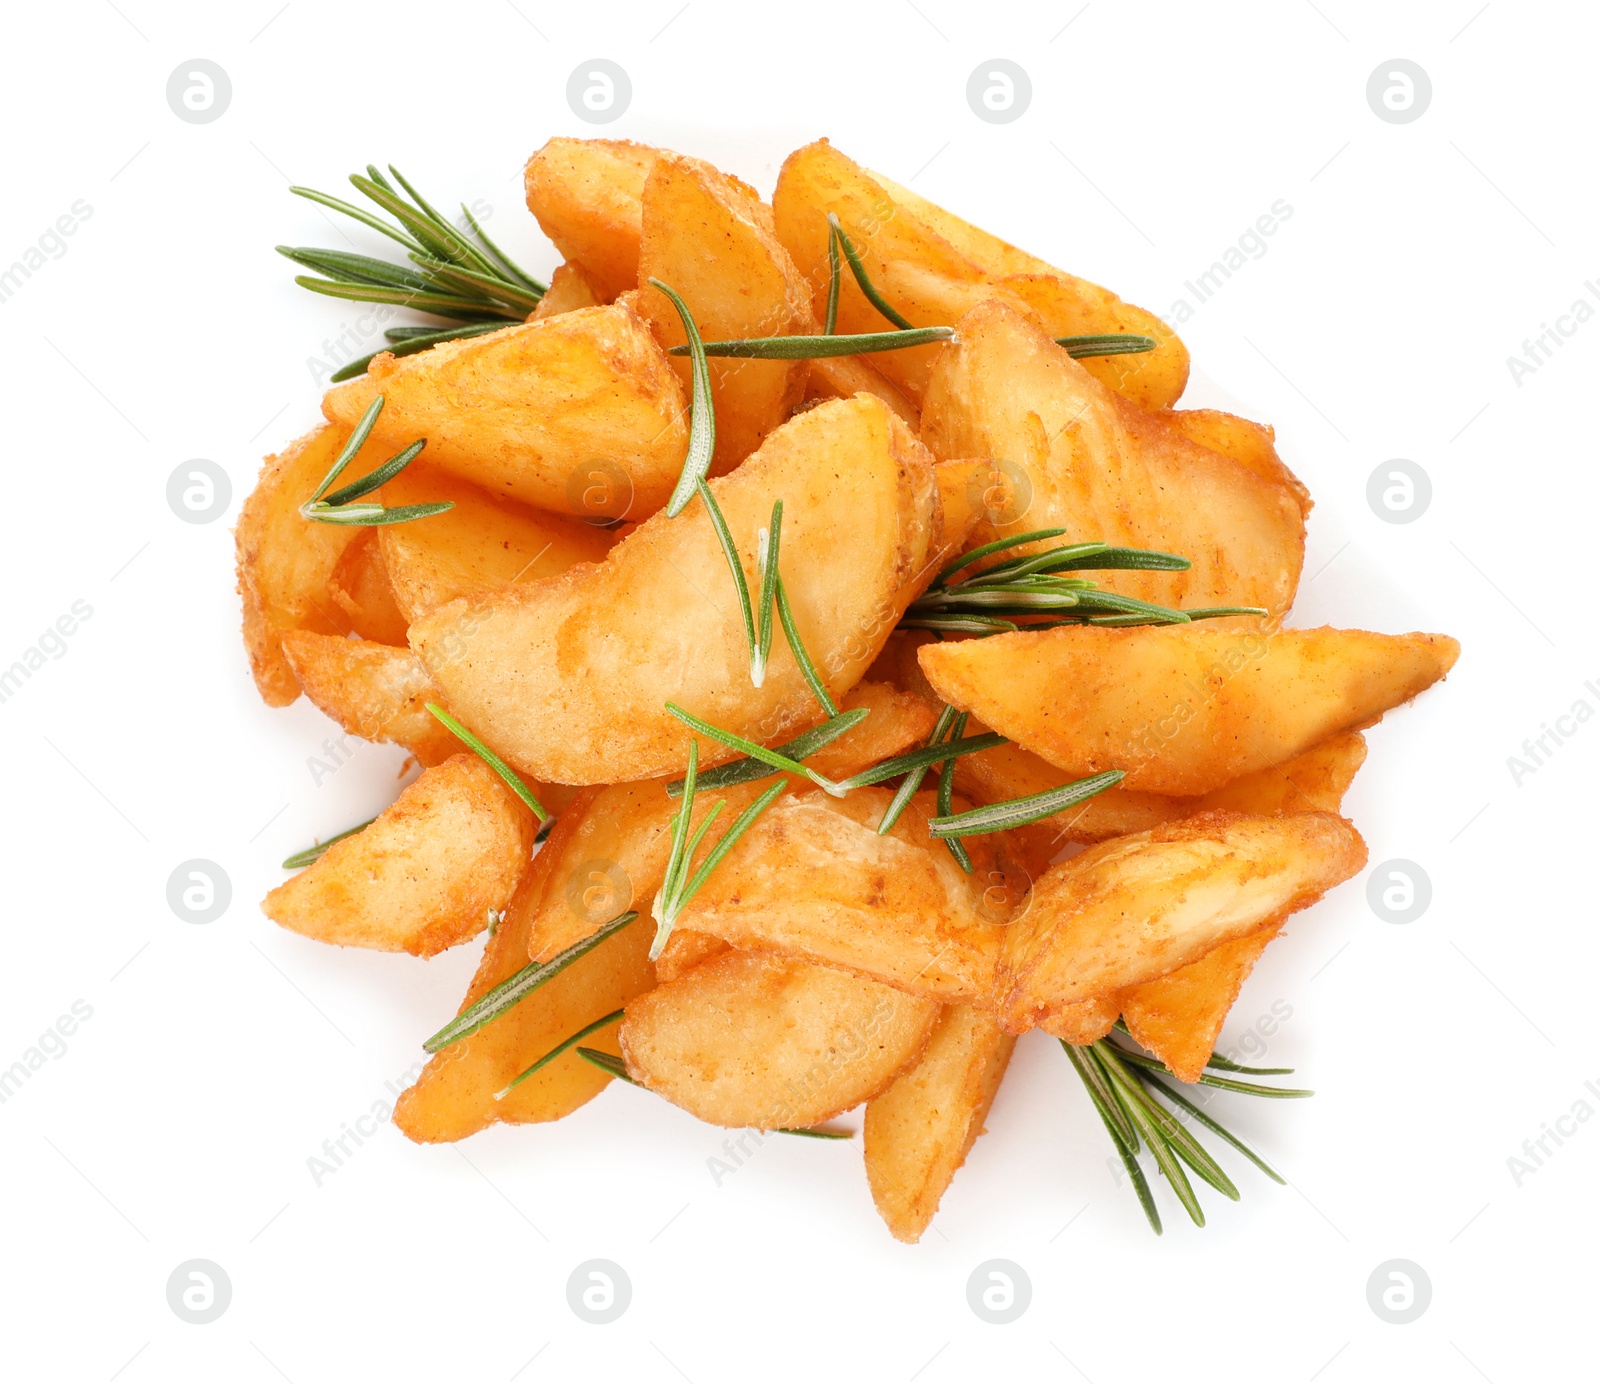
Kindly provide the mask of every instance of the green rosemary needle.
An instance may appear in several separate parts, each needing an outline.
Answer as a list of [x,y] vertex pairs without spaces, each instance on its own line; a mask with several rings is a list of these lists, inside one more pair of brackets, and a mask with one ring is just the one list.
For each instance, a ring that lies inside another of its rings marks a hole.
[[796,625],[781,573],[777,573],[775,595],[778,613],[788,644],[805,680],[821,707],[830,718],[839,716],[839,710],[808,653]]
[[678,293],[659,279],[651,278],[648,282],[669,298],[685,330],[691,362],[691,404],[688,447],[684,466],[666,507],[667,517],[676,517],[686,506],[709,470],[715,447],[715,415],[711,397],[709,372],[704,345],[697,326],[687,305]]
[[670,713],[701,734],[739,751],[776,769],[804,777],[834,796],[843,796],[847,789],[799,762],[777,751],[769,749],[734,733],[715,726],[695,716],[669,701],[665,707]]
[[[796,761],[803,760],[834,741],[867,718],[869,711],[865,708],[858,708],[838,714],[820,725],[774,748],[778,753]],[[720,789],[760,780],[781,771],[762,761],[746,756],[709,769],[699,774],[698,785],[700,789]],[[683,794],[686,780],[680,779],[669,782],[666,789],[669,797],[677,798]]]
[[318,843],[284,859],[280,867],[287,870],[295,870],[307,867],[319,859],[334,843],[359,833],[377,819],[373,818],[331,836]]
[[349,465],[367,440],[384,405],[384,395],[378,394],[367,408],[312,497],[301,505],[299,512],[305,520],[348,526],[371,526],[407,522],[453,509],[453,502],[431,502],[388,509],[375,502],[353,503],[395,477],[425,448],[425,440],[416,441],[361,479],[329,494],[328,489]]
[[[953,788],[956,757],[952,754],[942,762],[936,797],[936,806],[939,818],[947,818],[953,813]],[[973,873],[973,866],[969,853],[959,838],[946,836],[944,840],[945,845],[962,870],[969,875]],[[952,745],[961,743],[970,713],[962,712],[957,718],[950,734]]]
[[1158,343],[1154,338],[1135,334],[1102,334],[1094,335],[1067,336],[1055,338],[1056,344],[1063,346],[1074,359],[1148,352],[1157,349]]
[[[891,831],[916,793],[920,790],[927,771],[927,765],[916,765],[909,770],[893,797],[877,828],[877,834],[886,835]],[[948,737],[956,715],[954,708],[946,705],[941,711],[924,749],[933,749]]]
[[980,735],[955,739],[942,744],[930,739],[928,746],[894,757],[839,782],[838,787],[845,790],[877,784],[913,771],[1007,743],[1006,737],[993,732],[986,732]]
[[938,838],[959,837],[989,833],[1030,824],[1060,812],[1116,785],[1124,776],[1124,770],[1114,770],[1081,779],[1041,793],[1004,801],[952,815],[942,815],[929,821],[930,834]]
[[[947,341],[956,337],[955,328],[947,326],[931,326],[885,332],[852,334],[792,335],[707,342],[702,345],[707,356],[773,360],[811,359],[876,353]],[[668,348],[668,355],[692,354],[688,345]]]
[[521,777],[460,722],[435,702],[427,702],[426,709],[495,771],[520,800],[532,811],[542,825],[552,816],[531,792]]
[[756,661],[756,627],[748,585],[739,553],[724,516],[703,475],[697,479],[695,488],[704,505],[729,568],[742,616],[747,646],[749,650],[753,669]]
[[625,1014],[625,1009],[618,1009],[587,1025],[565,1039],[526,1068],[493,1096],[497,1100],[502,1100],[514,1089],[564,1053],[590,1035],[621,1020]]
[[751,675],[752,685],[758,689],[763,685],[771,649],[773,630],[773,611],[779,567],[780,538],[783,502],[778,498],[773,505],[769,528],[758,531],[757,560],[761,575],[758,630],[753,641]]
[[634,911],[627,911],[607,922],[594,932],[547,962],[532,962],[493,988],[467,1009],[423,1043],[425,1051],[434,1053],[470,1035],[507,1012],[523,999],[613,935],[636,920],[639,915]]
[[843,227],[836,213],[830,212],[827,217],[831,236],[836,238],[860,290],[867,299],[880,313],[897,327],[907,330],[914,330],[913,324],[891,306],[872,283],[859,254]]

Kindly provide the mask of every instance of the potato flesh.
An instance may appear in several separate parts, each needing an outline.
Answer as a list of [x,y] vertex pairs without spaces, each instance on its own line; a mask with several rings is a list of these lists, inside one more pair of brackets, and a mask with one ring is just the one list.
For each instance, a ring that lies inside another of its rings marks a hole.
[[[1446,675],[1460,648],[1449,636],[1336,630],[1224,631],[1189,625],[1127,629],[1067,628],[924,646],[917,652],[922,668],[939,695],[1074,777],[1115,769],[1124,770],[1123,788],[1179,795],[1206,794],[1243,775],[1278,765],[1335,734],[1371,723]],[[1060,688],[1072,688],[1071,699],[1062,701]]]
[[[807,287],[784,247],[761,222],[761,207],[741,185],[702,163],[665,154],[657,160],[644,187],[638,285],[640,310],[664,348],[682,345],[688,340],[680,318],[667,296],[649,285],[652,277],[670,285],[685,301],[705,342],[815,332]],[[708,365],[717,430],[712,474],[724,474],[757,449],[799,404],[809,371],[809,362],[712,358]],[[692,362],[680,357],[674,363],[686,393],[690,390]]]
[[380,529],[356,530],[358,536],[346,547],[329,579],[328,595],[333,604],[343,612],[352,632],[362,639],[402,648],[406,647],[407,618],[398,606],[379,542]]
[[533,842],[533,819],[494,771],[474,755],[458,755],[423,773],[377,820],[356,835],[337,842],[301,874],[270,892],[262,908],[279,925],[322,942],[429,956],[468,939],[487,927],[489,913],[504,908],[526,867]]
[[1310,813],[1277,818],[1211,813],[1104,843],[1052,868],[1035,883],[1027,910],[1007,932],[996,988],[999,1017],[1007,1030],[1020,1033],[1072,1005],[1169,973],[1225,943],[1301,909],[1361,868],[1367,858],[1364,843],[1349,822],[1331,813]]
[[[550,862],[553,884],[545,895],[530,931],[530,953],[537,961],[551,958],[630,906],[646,912],[663,880],[669,857],[672,822],[682,800],[667,796],[663,779],[588,789],[561,817],[540,855]],[[868,718],[806,761],[822,775],[839,780],[923,742],[933,727],[934,716],[921,701],[880,684],[862,683],[841,703],[841,710],[867,709]],[[703,859],[742,811],[772,785],[771,778],[725,791],[700,790],[690,828],[696,828],[719,800],[727,804],[696,859]]]
[[699,1118],[719,1126],[765,1130],[807,1127],[831,1119],[882,1091],[923,1050],[938,1018],[939,1004],[860,977],[794,959],[732,950],[630,1002],[618,1037],[632,1077]]
[[1162,416],[1138,410],[1092,377],[1039,327],[1000,303],[988,302],[959,321],[960,338],[942,349],[922,403],[922,440],[940,457],[992,456],[1018,479],[1021,494],[1014,508],[974,531],[974,544],[1044,528],[1064,528],[1068,536],[1022,546],[1006,556],[1028,554],[1059,543],[1094,540],[1179,554],[1193,563],[1183,572],[1115,571],[1082,573],[1110,592],[1179,607],[1252,606],[1281,616],[1293,599],[1303,560],[1304,524],[1297,495],[1284,483],[1267,480],[1227,457],[1192,442]]
[[[419,1143],[461,1140],[495,1123],[532,1123],[561,1119],[597,1095],[612,1079],[571,1050],[497,1100],[496,1096],[510,1081],[572,1034],[617,1009],[652,986],[655,980],[648,957],[650,930],[643,920],[607,939],[492,1022],[434,1055],[417,1081],[397,1102],[393,1121],[406,1136]],[[462,1005],[462,1011],[527,964],[527,930],[533,907],[544,886],[539,856],[535,858],[490,940]],[[615,1026],[596,1031],[584,1045],[619,1055]]]
[[427,461],[499,495],[557,513],[585,517],[582,501],[589,468],[613,477],[618,506],[605,517],[642,517],[663,505],[681,470],[687,446],[687,402],[670,361],[639,317],[623,306],[580,309],[476,337],[447,341],[409,357],[376,356],[365,375],[335,387],[323,399],[325,417],[352,428],[378,393],[386,399],[373,434],[391,453],[425,437]]
[[644,186],[660,150],[628,141],[557,139],[550,140],[528,160],[524,177],[527,204],[543,231],[567,260],[577,262],[607,302],[636,284],[641,230],[640,210]]
[[609,533],[594,525],[499,500],[478,487],[418,461],[382,488],[382,502],[390,507],[449,500],[455,508],[416,522],[388,525],[376,530],[395,599],[407,623],[455,598],[477,598],[516,583],[558,575],[578,563],[600,561],[611,546]]
[[966,1005],[947,1005],[920,1059],[867,1104],[863,1133],[866,1170],[875,1205],[895,1239],[915,1244],[930,1223],[946,1190],[979,1136],[1016,1042],[1014,1037],[1000,1031],[991,1015]]
[[1313,507],[1309,490],[1281,459],[1275,447],[1275,430],[1271,427],[1216,409],[1172,410],[1161,415],[1166,423],[1194,443],[1226,456],[1270,483],[1281,485],[1292,492],[1304,518]]
[[569,260],[558,266],[552,274],[548,287],[528,320],[533,321],[588,307],[602,306],[607,300],[595,286],[581,266]]
[[[761,689],[751,687],[748,650],[726,559],[704,507],[697,499],[678,517],[654,516],[613,549],[602,564],[433,611],[411,627],[411,642],[458,715],[506,759],[538,778],[574,784],[612,783],[684,771],[691,732],[664,708],[668,700],[726,730],[770,744],[788,738],[816,719],[816,703],[780,630]],[[801,638],[833,696],[839,699],[860,679],[914,592],[909,584],[944,539],[933,466],[926,453],[881,404],[865,396],[812,408],[777,431],[735,474],[710,482],[755,591],[757,532],[768,524],[774,499],[785,502],[780,557]],[[728,759],[734,752],[707,738],[701,743],[701,764]]]
[[920,410],[906,395],[863,356],[818,358],[809,362],[807,389],[811,395],[826,398],[849,398],[858,393],[869,393],[880,399],[891,411],[911,428],[916,429],[920,424]]

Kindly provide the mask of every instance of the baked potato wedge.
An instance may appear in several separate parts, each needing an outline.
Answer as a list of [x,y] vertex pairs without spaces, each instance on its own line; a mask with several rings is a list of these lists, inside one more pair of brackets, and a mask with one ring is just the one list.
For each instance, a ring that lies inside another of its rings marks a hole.
[[537,307],[529,317],[529,322],[584,308],[602,306],[609,300],[594,284],[580,264],[566,260],[553,271],[549,284]]
[[352,633],[364,640],[405,648],[408,620],[397,603],[394,589],[388,575],[379,541],[380,528],[358,529],[356,538],[347,545],[330,575],[328,591],[329,599],[343,614]]
[[636,285],[641,231],[641,205],[644,186],[660,150],[630,141],[552,138],[530,158],[523,172],[527,205],[543,231],[568,262],[576,262],[603,302]]

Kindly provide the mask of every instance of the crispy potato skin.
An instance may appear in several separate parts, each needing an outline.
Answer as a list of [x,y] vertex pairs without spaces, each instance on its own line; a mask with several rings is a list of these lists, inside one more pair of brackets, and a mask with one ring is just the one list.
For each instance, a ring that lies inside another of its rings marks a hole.
[[[397,1102],[393,1121],[408,1138],[421,1143],[461,1140],[495,1123],[532,1123],[561,1119],[597,1095],[612,1079],[570,1050],[498,1101],[495,1096],[508,1082],[574,1032],[618,1009],[655,983],[648,955],[650,932],[647,922],[640,921],[607,939],[499,1018],[434,1055],[416,1083]],[[462,1011],[527,964],[527,926],[544,884],[540,854],[528,869],[485,953],[462,1005]],[[618,1054],[615,1026],[591,1034],[585,1045]]]
[[[998,299],[1039,321],[1051,336],[1130,332],[1152,336],[1161,344],[1156,351],[1134,356],[1100,358],[1085,362],[1102,381],[1143,407],[1168,408],[1181,394],[1188,376],[1188,351],[1158,316],[1123,302],[1109,291],[1028,256],[862,168],[823,140],[794,152],[783,165],[772,203],[779,235],[812,286],[814,313],[823,317],[829,278],[826,214],[837,213],[880,292],[914,325],[954,325],[983,300]],[[918,347],[876,356],[874,364],[915,402],[921,402],[938,348]],[[837,329],[842,333],[881,330],[887,324],[846,273],[841,286]]]
[[[655,163],[643,190],[641,243],[638,274],[639,308],[663,347],[679,346],[687,340],[681,320],[667,296],[649,285],[652,277],[668,284],[685,299],[704,341],[809,333],[818,329],[811,313],[809,286],[764,221],[763,209],[741,184],[699,161],[663,154]],[[724,474],[757,449],[799,404],[810,368],[807,361],[767,361],[711,358],[709,365],[717,440],[711,473]],[[691,361],[682,357],[673,361],[686,395],[691,388]]]
[[328,595],[333,604],[343,612],[352,632],[362,639],[402,648],[406,647],[407,618],[398,606],[379,542],[380,529],[357,530],[358,536],[344,550],[329,579]]
[[1394,635],[1326,628],[1282,630],[1272,634],[1211,629],[1195,625],[1115,629],[1067,627],[919,647],[920,666],[940,696],[1075,777],[1117,768],[1125,772],[1122,788],[1178,795],[1207,794],[1233,779],[1282,763],[1336,734],[1369,724],[1441,679],[1455,663],[1460,645],[1446,635]]
[[777,951],[861,974],[918,995],[945,1001],[989,1004],[1004,928],[1019,892],[988,836],[968,839],[975,873],[966,876],[942,844],[929,838],[926,821],[936,811],[933,793],[919,794],[888,836],[875,831],[893,795],[888,789],[866,788],[837,800],[819,790],[790,792],[777,800],[739,840],[681,915],[681,924],[742,948]]
[[995,990],[1001,1024],[1018,1033],[1060,1014],[1065,1007],[1153,979],[1196,960],[1220,944],[1247,935],[1316,901],[1325,891],[1356,873],[1366,862],[1366,846],[1350,823],[1329,812],[1265,818],[1218,811],[1109,841],[1051,869],[1035,883],[1028,910],[1007,932]]
[[[301,688],[281,649],[281,636],[288,630],[307,630],[324,634],[343,634],[350,629],[348,617],[328,596],[329,583],[346,548],[353,542],[360,530],[305,521],[298,507],[313,494],[350,434],[349,430],[325,424],[300,438],[282,452],[266,457],[256,487],[243,505],[235,534],[238,590],[242,600],[244,637],[252,672],[262,699],[272,706],[290,705],[298,696]],[[371,443],[353,465],[371,460]]]
[[1275,429],[1216,409],[1170,410],[1160,415],[1167,424],[1192,442],[1228,457],[1270,483],[1283,486],[1295,497],[1303,518],[1308,517],[1313,506],[1309,490],[1280,458],[1275,445]]
[[795,959],[731,950],[630,1002],[618,1037],[631,1076],[704,1121],[723,1126],[767,1130],[810,1126],[832,1118],[876,1095],[921,1054],[937,1021],[940,1005],[867,979]]
[[523,172],[527,204],[543,231],[567,260],[577,262],[605,302],[636,284],[640,245],[642,193],[660,150],[629,141],[552,138],[530,158]]
[[[611,550],[602,564],[577,566],[561,576],[438,608],[411,625],[410,641],[457,714],[502,755],[537,778],[575,784],[610,783],[683,772],[691,734],[663,705],[669,700],[721,727],[768,744],[786,739],[815,720],[817,706],[784,639],[775,639],[763,687],[751,688],[744,632],[722,549],[703,505],[693,501],[676,519],[657,514]],[[934,465],[909,432],[876,399],[860,396],[810,409],[780,429],[732,475],[710,482],[756,591],[757,530],[769,523],[773,500],[783,498],[782,563],[801,637],[836,700],[863,676],[944,540]],[[701,746],[702,765],[733,757],[727,747],[706,739]]]
[[612,545],[608,532],[594,525],[497,499],[479,487],[416,461],[381,490],[382,503],[390,507],[449,500],[455,508],[416,522],[383,526],[377,530],[394,597],[407,623],[456,598],[478,598],[516,583],[558,575],[579,563],[600,561]]
[[552,274],[547,290],[527,320],[534,321],[580,309],[604,305],[607,299],[594,285],[580,264],[569,261],[558,266]]
[[391,452],[426,437],[428,461],[498,495],[560,514],[584,516],[585,468],[600,467],[620,491],[612,517],[642,517],[663,505],[681,470],[687,446],[687,404],[673,366],[643,322],[626,306],[579,309],[476,337],[445,342],[403,359],[384,353],[374,358],[365,375],[332,388],[323,399],[325,417],[352,428],[379,392],[386,401],[373,433]]
[[875,1205],[895,1238],[908,1244],[918,1241],[935,1214],[943,1194],[979,1136],[1013,1050],[1016,1038],[1001,1031],[990,1014],[964,1005],[947,1005],[921,1058],[867,1104],[863,1131],[865,1165]]
[[[563,812],[540,855],[549,862],[553,878],[530,929],[530,954],[534,960],[548,960],[630,906],[645,911],[662,883],[670,851],[671,824],[681,802],[665,793],[666,780],[657,779],[581,790],[579,798]],[[861,683],[841,702],[841,710],[868,709],[868,718],[810,758],[807,763],[826,776],[839,780],[924,742],[934,723],[934,715],[922,701],[881,684]],[[770,787],[771,779],[720,792],[701,789],[690,825],[696,828],[718,800],[727,804],[702,849],[709,852],[742,810]],[[679,935],[690,930],[678,928],[657,962],[665,980]],[[809,781],[792,781],[809,788]]]
[[534,820],[495,773],[476,756],[462,754],[424,772],[379,818],[359,834],[335,843],[307,870],[269,893],[261,907],[278,924],[315,940],[430,957],[483,931],[489,911],[504,908],[524,871],[533,845]]
[[[1179,554],[1194,564],[1184,572],[1115,571],[1088,573],[1102,588],[1136,598],[1189,608],[1225,605],[1259,606],[1280,617],[1292,601],[1302,567],[1305,526],[1297,491],[1190,440],[1163,415],[1143,412],[1102,384],[1034,323],[999,302],[987,302],[959,321],[959,339],[940,348],[922,406],[922,439],[939,458],[985,456],[999,458],[1012,473],[1019,492],[1014,504],[974,531],[974,544],[1052,526],[1074,535]],[[1045,540],[1014,551],[1031,554],[1060,540]]]
[[1039,1020],[1039,1027],[1052,1036],[1078,1046],[1090,1044],[1109,1034],[1120,1016],[1120,993],[1111,995],[1096,997],[1059,1006]]

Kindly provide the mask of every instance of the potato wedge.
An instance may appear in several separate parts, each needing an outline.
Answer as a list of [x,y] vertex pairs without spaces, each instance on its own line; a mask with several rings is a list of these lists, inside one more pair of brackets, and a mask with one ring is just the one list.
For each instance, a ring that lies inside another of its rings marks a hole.
[[[689,731],[664,708],[669,700],[720,727],[772,744],[816,721],[816,704],[784,639],[775,639],[764,685],[751,688],[747,645],[724,554],[704,506],[697,501],[674,519],[658,513],[612,550],[603,563],[431,612],[412,625],[410,640],[457,714],[505,758],[538,778],[576,784],[610,783],[682,771],[687,764]],[[932,459],[881,403],[864,396],[809,409],[773,434],[756,455],[711,485],[757,591],[756,541],[776,498],[784,501],[781,561],[798,629],[821,675],[836,699],[855,686],[915,591],[912,581],[945,540]],[[732,757],[724,745],[702,742],[702,765]]]
[[995,990],[1001,1024],[1018,1033],[1060,1014],[1065,1007],[1156,978],[1199,958],[1220,944],[1248,934],[1303,908],[1365,865],[1366,847],[1352,825],[1332,813],[1309,813],[1277,818],[1211,813],[1103,843],[1051,869],[1035,883],[1028,911],[1007,932]]
[[[974,543],[1045,528],[1066,528],[1071,541],[1096,540],[1175,553],[1191,560],[1192,568],[1182,572],[1118,571],[1086,573],[1108,591],[1179,607],[1259,606],[1280,617],[1293,599],[1303,562],[1304,522],[1297,491],[1189,440],[1162,415],[1138,410],[1098,381],[1032,321],[1000,303],[989,301],[959,321],[960,339],[942,347],[923,399],[922,438],[938,457],[993,456],[1019,490],[1015,504],[973,532]],[[1015,553],[1028,553],[1063,540],[1026,545]]]
[[[939,696],[1075,777],[1112,769],[1125,770],[1124,788],[1183,795],[1208,793],[1233,779],[1280,764],[1339,732],[1370,724],[1444,677],[1459,655],[1458,641],[1440,634],[1391,635],[1324,628],[1265,634],[1192,625],[1125,629],[1065,628],[922,646],[917,657]],[[1073,689],[1066,704],[1059,701],[1061,687]]]
[[[360,530],[305,521],[298,507],[313,494],[349,436],[349,429],[323,425],[265,460],[255,489],[242,506],[236,531],[237,581],[242,602],[245,644],[258,690],[269,706],[287,706],[299,696],[300,685],[281,652],[281,637],[286,631],[307,630],[322,634],[343,634],[350,629],[348,617],[328,596],[329,583],[344,551],[357,536]],[[370,442],[355,464],[372,459]]]
[[717,938],[685,928],[674,928],[655,963],[657,979],[661,984],[678,979],[700,964],[729,950],[728,945]]
[[989,1004],[1002,935],[1020,892],[988,836],[968,839],[975,873],[965,875],[942,844],[929,838],[926,822],[935,810],[933,793],[919,794],[888,836],[875,831],[893,793],[868,787],[837,800],[819,790],[786,792],[742,836],[681,915],[682,926],[717,936],[736,947],[779,952],[855,972],[914,994],[944,1001]]
[[399,608],[408,623],[455,598],[477,598],[516,583],[558,575],[578,563],[600,561],[612,544],[608,532],[591,524],[497,499],[478,487],[418,461],[382,488],[382,502],[391,507],[448,499],[455,508],[417,522],[388,525],[378,529],[385,567]]
[[381,445],[395,452],[419,438],[427,439],[426,461],[498,495],[557,513],[587,517],[583,499],[594,468],[611,477],[619,508],[609,518],[642,517],[663,505],[681,471],[687,447],[687,402],[670,361],[639,317],[623,306],[580,309],[479,336],[445,342],[410,357],[376,356],[363,376],[332,388],[322,400],[326,418],[352,428],[378,393],[386,402],[373,432]]
[[382,529],[356,530],[357,536],[344,550],[329,579],[328,594],[331,602],[342,611],[353,633],[362,639],[402,648],[406,647],[407,618],[399,607],[386,568],[378,537]]
[[261,907],[279,925],[313,939],[343,945],[429,956],[473,937],[488,925],[490,912],[504,909],[528,864],[536,827],[532,816],[494,771],[474,755],[460,754],[425,772],[367,828],[334,844],[305,871],[269,893]]
[[644,186],[660,150],[629,141],[552,138],[527,161],[524,176],[527,205],[543,231],[567,260],[579,264],[605,302],[636,286],[641,228],[641,205]]
[[607,299],[595,286],[581,266],[569,260],[558,266],[552,274],[548,288],[528,320],[533,321],[584,308],[604,305]]
[[[670,852],[671,823],[681,801],[665,793],[666,780],[658,779],[583,790],[578,800],[563,812],[540,855],[550,862],[553,884],[544,897],[530,932],[531,958],[546,961],[631,906],[646,911],[663,880]],[[868,709],[868,718],[808,759],[808,764],[829,778],[841,779],[924,742],[934,723],[933,714],[918,700],[880,684],[861,683],[841,702],[841,710]],[[723,791],[700,790],[691,824],[697,827],[718,800],[727,803],[703,850],[708,853],[740,812],[770,787],[770,779]],[[667,965],[672,942],[658,961]]]
[[1161,416],[1169,425],[1192,442],[1228,457],[1270,483],[1287,488],[1297,501],[1303,518],[1308,516],[1313,506],[1309,490],[1281,459],[1275,447],[1275,429],[1216,409],[1172,410]]
[[426,703],[440,696],[420,661],[408,649],[297,630],[283,635],[282,646],[287,665],[312,702],[350,734],[372,741],[387,741],[405,746],[425,767],[439,765],[461,751],[461,743],[426,710]]
[[867,1104],[863,1130],[865,1166],[874,1203],[895,1238],[908,1244],[918,1241],[936,1213],[942,1196],[980,1134],[1015,1045],[1015,1037],[1001,1032],[990,1013],[963,1005],[946,1006],[921,1058]]
[[[663,153],[654,165],[644,187],[638,285],[640,310],[664,348],[684,344],[687,338],[679,316],[667,296],[649,285],[653,277],[671,286],[686,302],[704,341],[816,332],[808,286],[769,227],[770,218],[742,185],[701,162]],[[725,474],[759,447],[801,402],[810,362],[712,358],[709,364],[717,436],[711,474]],[[691,362],[685,357],[674,361],[686,395],[691,387]]]
[[[993,252],[1005,243],[967,226],[958,246],[943,232],[953,230],[959,220],[871,174],[822,140],[795,151],[783,165],[773,200],[777,233],[812,286],[814,313],[823,316],[829,280],[827,214],[835,212],[856,246],[878,291],[914,325],[954,325],[980,303],[994,297],[1036,317],[1051,336],[1128,332],[1152,336],[1161,343],[1156,351],[1136,356],[1095,358],[1084,364],[1110,388],[1121,389],[1142,408],[1168,408],[1181,394],[1188,375],[1188,353],[1173,332],[1154,314],[1125,303],[1104,288],[1059,271],[1008,246],[1009,256]],[[918,403],[922,399],[938,348],[918,347],[876,356],[874,365]],[[881,330],[888,325],[846,272],[841,288],[837,330],[845,333]]]
[[810,362],[807,387],[809,395],[824,398],[849,398],[858,393],[868,393],[880,399],[903,422],[913,429],[920,427],[920,413],[916,405],[884,375],[872,367],[865,356],[819,358]]
[[[648,956],[651,929],[642,920],[606,940],[491,1023],[434,1055],[415,1084],[397,1101],[393,1123],[415,1142],[447,1142],[463,1139],[495,1123],[531,1123],[559,1120],[594,1097],[612,1078],[570,1050],[500,1099],[495,1098],[512,1079],[571,1035],[652,987],[654,979]],[[540,854],[533,862],[490,940],[462,1005],[462,1011],[527,964],[527,929],[534,902],[543,888]],[[618,1054],[615,1026],[591,1034],[584,1045]]]
[[1110,995],[1092,998],[1060,1006],[1039,1020],[1039,1027],[1052,1036],[1078,1046],[1090,1044],[1109,1034],[1120,1016],[1121,992]]
[[876,1095],[921,1054],[937,1021],[939,1004],[842,971],[787,958],[732,950],[630,1002],[618,1037],[632,1077],[704,1121],[721,1126],[765,1130],[808,1127],[832,1118]]

